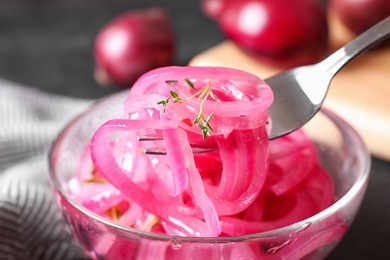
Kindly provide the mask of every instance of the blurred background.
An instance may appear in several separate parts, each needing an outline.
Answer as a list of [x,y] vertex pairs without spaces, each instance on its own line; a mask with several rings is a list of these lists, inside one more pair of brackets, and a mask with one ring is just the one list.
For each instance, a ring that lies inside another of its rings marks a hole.
[[106,23],[125,11],[133,9],[142,9],[158,5],[166,9],[172,20],[177,39],[177,50],[175,63],[179,65],[186,65],[190,58],[202,51],[221,41],[223,37],[216,23],[207,18],[201,13],[199,1],[193,0],[189,1],[171,0],[167,1],[147,0],[113,0],[107,1],[99,0],[0,0],[0,77],[18,82],[26,85],[43,89],[50,92],[85,98],[97,98],[116,90],[98,86],[93,77],[94,70],[93,49],[94,40],[98,32]]
[[[151,7],[157,5],[166,9],[172,19],[177,39],[177,49],[174,62],[178,65],[186,65],[192,57],[205,50],[219,43],[225,39],[216,22],[204,15],[202,11],[198,0],[169,0],[165,1],[151,0],[39,0],[0,0],[0,78],[6,79],[51,93],[60,94],[78,98],[95,99],[109,94],[118,90],[111,87],[101,87],[94,79],[93,43],[98,31],[110,20],[127,10]],[[356,220],[345,238],[328,259],[390,259],[390,250],[388,246],[390,239],[390,202],[389,198],[390,168],[389,163],[381,159],[373,158],[373,173],[365,200]]]

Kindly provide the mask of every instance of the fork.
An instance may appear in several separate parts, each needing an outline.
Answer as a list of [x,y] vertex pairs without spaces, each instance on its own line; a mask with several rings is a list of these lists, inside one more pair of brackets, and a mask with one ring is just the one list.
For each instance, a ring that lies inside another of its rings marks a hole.
[[[272,90],[274,94],[274,102],[268,110],[272,123],[272,128],[268,138],[271,140],[283,136],[301,127],[311,119],[320,109],[328,91],[331,80],[339,71],[342,68],[361,53],[390,35],[390,15],[354,39],[319,63],[294,68],[277,74],[265,80]],[[163,135],[145,135],[137,137],[139,141],[150,141],[163,140]],[[144,153],[149,154],[165,154],[165,149],[162,147],[144,149]],[[193,147],[194,153],[210,152],[215,150],[198,147]]]
[[[164,136],[161,134],[146,134],[142,135],[137,135],[137,140],[140,141],[160,141],[164,140]],[[143,149],[143,153],[153,155],[165,155],[166,151],[165,147],[154,147],[150,148],[145,148]],[[191,145],[192,151],[194,154],[199,153],[205,153],[217,151],[213,148],[199,147]]]
[[389,16],[366,31],[319,63],[294,68],[277,74],[265,80],[274,92],[274,101],[268,111],[269,115],[272,120],[272,129],[269,135],[269,139],[274,139],[287,134],[301,127],[311,119],[320,109],[327,93],[332,78],[348,63],[365,50],[388,37],[390,33],[390,16]]

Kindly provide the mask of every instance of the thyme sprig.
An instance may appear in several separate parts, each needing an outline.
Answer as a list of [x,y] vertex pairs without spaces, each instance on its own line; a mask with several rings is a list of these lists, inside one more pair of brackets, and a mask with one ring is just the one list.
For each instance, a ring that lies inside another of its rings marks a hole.
[[[205,119],[204,120],[204,116],[202,112],[200,112],[197,118],[194,119],[194,124],[196,124],[202,131],[203,140],[204,139],[206,139],[206,137],[211,135],[211,131],[213,131],[213,130],[209,123],[213,115],[213,113],[212,113]],[[201,124],[197,123],[200,122],[201,122]]]
[[167,105],[170,99],[168,97],[167,99],[159,101],[160,102],[157,102],[158,105],[162,105],[163,107],[163,111],[165,112]]
[[[172,96],[160,101],[156,103],[163,106],[163,111],[164,113],[169,102],[180,103],[191,100],[195,98],[201,99],[200,107],[198,116],[193,120],[194,124],[201,129],[202,133],[203,139],[206,139],[206,137],[211,135],[211,131],[214,131],[210,124],[211,118],[212,120],[213,112],[206,117],[203,112],[203,107],[206,100],[210,97],[219,102],[220,100],[211,89],[211,80],[208,80],[206,86],[197,91],[189,97],[185,98],[181,98],[176,92],[172,90],[168,93]],[[182,78],[188,85],[191,89],[196,90],[196,89],[192,81],[187,78]],[[167,80],[166,83],[170,85],[175,85],[178,81],[174,80]]]

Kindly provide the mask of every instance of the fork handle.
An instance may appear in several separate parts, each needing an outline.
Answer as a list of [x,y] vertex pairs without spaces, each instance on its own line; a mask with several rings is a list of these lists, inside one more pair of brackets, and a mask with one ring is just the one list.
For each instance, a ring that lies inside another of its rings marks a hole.
[[318,64],[318,68],[319,67],[325,68],[325,73],[331,78],[343,67],[349,62],[362,52],[379,42],[387,38],[390,34],[390,16],[389,16],[366,31],[358,36],[353,40],[332,54],[327,58]]

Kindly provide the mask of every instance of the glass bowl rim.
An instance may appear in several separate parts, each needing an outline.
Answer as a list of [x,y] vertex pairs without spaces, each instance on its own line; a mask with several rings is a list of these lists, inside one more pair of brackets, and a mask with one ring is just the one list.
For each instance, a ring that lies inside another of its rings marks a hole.
[[364,166],[358,177],[349,190],[345,194],[329,207],[310,217],[290,225],[267,231],[245,235],[220,237],[188,237],[155,233],[124,226],[113,222],[98,215],[79,204],[64,190],[59,181],[54,170],[52,159],[55,148],[60,143],[62,138],[73,125],[77,123],[95,107],[99,107],[101,104],[108,103],[109,100],[123,95],[127,95],[128,91],[121,91],[93,101],[91,105],[65,125],[54,140],[51,145],[48,155],[48,167],[50,178],[53,188],[73,207],[82,213],[100,223],[108,226],[121,232],[122,235],[127,234],[136,235],[145,239],[155,240],[169,242],[176,241],[194,243],[220,243],[241,242],[258,239],[271,238],[276,236],[281,233],[298,230],[306,227],[312,222],[330,215],[339,210],[355,197],[367,182],[369,177],[371,165],[371,156],[366,145],[360,136],[352,126],[334,112],[327,108],[322,107],[320,112],[333,122],[343,133],[348,135],[353,141],[362,153],[361,155],[364,161]]

